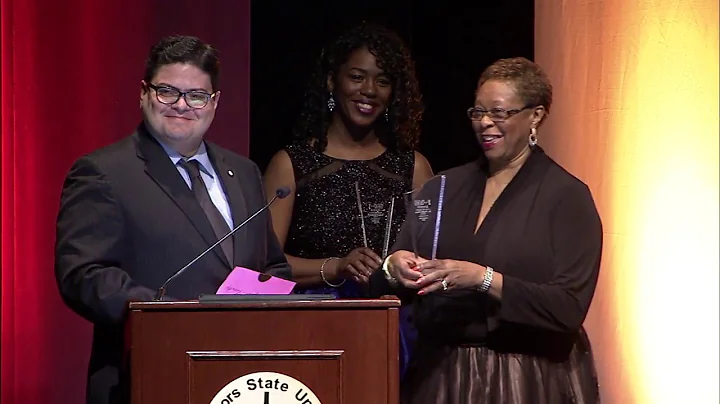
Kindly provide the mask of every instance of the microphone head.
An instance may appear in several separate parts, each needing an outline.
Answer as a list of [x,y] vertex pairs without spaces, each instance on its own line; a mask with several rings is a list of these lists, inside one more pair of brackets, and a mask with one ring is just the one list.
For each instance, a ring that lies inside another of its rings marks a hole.
[[282,199],[288,196],[290,193],[291,192],[289,187],[285,186],[284,186],[276,189],[275,193],[278,198],[281,199]]

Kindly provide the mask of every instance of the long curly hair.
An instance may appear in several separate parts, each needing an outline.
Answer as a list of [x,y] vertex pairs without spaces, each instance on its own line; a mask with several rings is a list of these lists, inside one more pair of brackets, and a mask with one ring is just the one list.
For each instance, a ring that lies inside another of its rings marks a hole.
[[390,149],[416,148],[418,142],[422,117],[424,109],[412,59],[409,50],[395,33],[380,25],[369,23],[363,23],[344,33],[333,42],[324,48],[312,74],[309,86],[305,93],[303,108],[294,131],[295,138],[314,140],[314,148],[321,153],[327,147],[327,133],[332,117],[327,105],[330,94],[327,88],[327,77],[330,72],[336,77],[340,68],[355,50],[365,47],[376,57],[378,66],[390,78],[392,85],[392,97],[388,110],[388,120],[379,117],[374,124],[375,132],[381,144]]

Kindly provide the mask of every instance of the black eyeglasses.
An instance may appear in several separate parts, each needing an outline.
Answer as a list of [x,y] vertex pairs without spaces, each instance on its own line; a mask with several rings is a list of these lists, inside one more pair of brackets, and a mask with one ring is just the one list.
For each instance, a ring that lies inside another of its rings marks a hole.
[[474,121],[480,121],[487,115],[491,121],[496,122],[503,122],[524,110],[535,107],[531,105],[527,105],[523,107],[524,108],[507,110],[500,108],[495,108],[488,110],[478,107],[472,107],[467,110],[467,114],[468,118]]
[[158,86],[148,83],[146,83],[149,88],[155,90],[157,100],[161,103],[168,105],[172,105],[179,101],[180,97],[184,98],[186,104],[191,108],[196,109],[203,109],[216,94],[216,92],[211,94],[203,91],[193,91],[183,92],[175,88],[167,86]]

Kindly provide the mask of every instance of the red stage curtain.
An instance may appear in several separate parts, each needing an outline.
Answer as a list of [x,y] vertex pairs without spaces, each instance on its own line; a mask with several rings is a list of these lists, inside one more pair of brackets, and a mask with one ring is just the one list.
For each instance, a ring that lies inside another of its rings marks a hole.
[[0,0],[2,24],[2,67],[1,232],[1,352],[1,402],[5,404],[84,403],[85,374],[90,347],[90,325],[67,309],[59,297],[53,275],[54,224],[63,179],[73,160],[82,154],[117,140],[131,132],[139,121],[139,86],[147,53],[160,36],[177,33],[196,35],[216,46],[221,52],[223,75],[221,79],[222,102],[209,138],[242,154],[248,154],[250,0],[214,2],[143,0],[106,1],[88,0]]

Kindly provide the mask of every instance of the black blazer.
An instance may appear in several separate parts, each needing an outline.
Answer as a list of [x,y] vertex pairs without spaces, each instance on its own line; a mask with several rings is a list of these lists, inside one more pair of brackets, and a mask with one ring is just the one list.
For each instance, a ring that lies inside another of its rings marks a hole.
[[[63,187],[56,231],[55,274],[61,295],[70,308],[94,324],[93,343],[88,376],[87,403],[102,404],[129,401],[123,351],[123,323],[129,301],[147,301],[153,299],[157,290],[165,280],[217,240],[209,222],[186,183],[160,144],[140,125],[135,133],[121,141],[82,157],[74,163],[67,176]],[[291,278],[290,269],[272,229],[269,210],[259,215],[234,235],[234,263],[230,265],[218,246],[168,285],[167,296],[176,299],[196,299],[199,294],[215,292],[234,266],[241,266],[286,278]],[[266,202],[259,170],[250,160],[206,141],[208,153],[226,193],[233,220],[236,225],[263,206]]]

